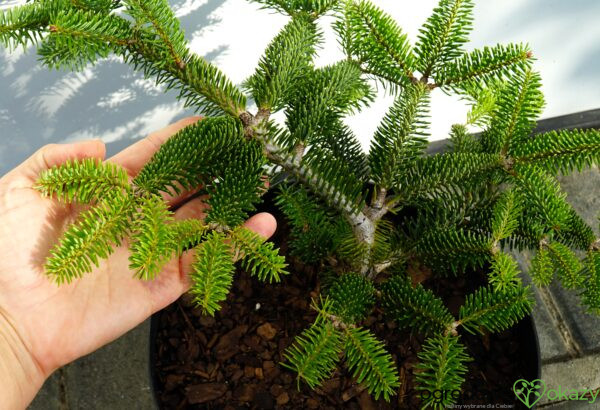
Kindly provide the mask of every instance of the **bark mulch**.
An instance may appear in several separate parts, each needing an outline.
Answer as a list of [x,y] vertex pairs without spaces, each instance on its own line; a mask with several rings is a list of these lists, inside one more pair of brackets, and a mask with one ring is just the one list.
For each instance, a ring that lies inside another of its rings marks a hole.
[[[164,409],[382,409],[419,409],[419,393],[413,388],[413,369],[424,338],[397,329],[394,323],[385,319],[379,311],[374,311],[364,324],[384,340],[398,367],[402,384],[397,394],[389,404],[382,399],[376,401],[360,386],[356,385],[343,365],[319,388],[313,391],[302,383],[298,384],[294,373],[281,366],[285,349],[292,343],[294,338],[311,324],[316,314],[309,308],[311,297],[317,297],[319,285],[317,275],[309,269],[292,263],[291,273],[278,284],[263,284],[242,271],[238,273],[229,297],[214,318],[205,316],[185,296],[155,316],[154,378],[158,403]],[[533,339],[527,335],[531,328],[529,323],[524,322],[508,331],[482,337],[462,332],[462,339],[474,360],[468,364],[469,371],[459,402],[463,404],[501,404],[519,406],[512,391],[513,384],[518,378],[536,379],[537,358]],[[473,278],[427,279],[422,283],[444,298],[454,315],[464,300],[464,294],[472,291],[483,281],[480,274]]]

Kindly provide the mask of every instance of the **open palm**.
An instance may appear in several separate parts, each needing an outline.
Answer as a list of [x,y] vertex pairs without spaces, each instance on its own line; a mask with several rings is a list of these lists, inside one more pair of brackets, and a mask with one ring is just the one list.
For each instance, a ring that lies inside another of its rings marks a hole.
[[[29,354],[42,380],[57,368],[115,339],[179,297],[188,287],[187,275],[192,258],[191,251],[170,261],[155,281],[136,280],[128,267],[128,251],[126,241],[93,272],[70,284],[58,286],[44,274],[44,263],[49,251],[58,241],[67,226],[74,221],[81,210],[78,206],[66,205],[51,198],[45,198],[32,188],[41,171],[69,160],[89,157],[104,158],[105,152],[104,144],[99,141],[90,141],[75,144],[46,146],[0,180],[0,336],[4,327],[14,340],[18,340]],[[108,160],[122,166],[133,178],[167,138],[182,128],[199,120],[195,117],[179,121],[135,144]],[[202,218],[205,205],[200,197],[185,202],[185,195],[166,198],[172,206],[184,202],[175,213],[175,219]],[[270,214],[258,214],[249,220],[246,225],[264,237],[270,236],[275,228],[275,221]]]

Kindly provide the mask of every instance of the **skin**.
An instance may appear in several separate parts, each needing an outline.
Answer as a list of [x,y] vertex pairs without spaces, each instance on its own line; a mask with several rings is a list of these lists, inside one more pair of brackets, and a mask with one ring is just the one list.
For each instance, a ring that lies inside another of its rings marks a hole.
[[[71,159],[80,159],[90,157],[105,159],[105,146],[101,141],[94,140],[77,143],[45,146],[16,168],[0,179],[0,395],[3,409],[22,409],[28,405],[49,375],[58,368],[114,340],[175,300],[189,288],[188,276],[193,257],[192,250],[170,261],[155,281],[143,281],[133,278],[133,271],[128,270],[128,253],[126,241],[105,261],[91,273],[67,285],[58,286],[46,277],[43,266],[50,249],[58,242],[65,228],[75,220],[81,208],[61,203],[54,199],[42,197],[32,186],[42,171]],[[190,117],[170,125],[127,148],[108,160],[124,167],[131,177],[135,176],[161,145],[178,130],[199,120],[199,117]],[[185,202],[190,193],[177,197],[165,197],[171,205],[179,205],[175,214],[176,219],[201,218],[206,207],[200,197]],[[272,235],[277,224],[270,214],[262,213],[252,217],[246,222],[246,226],[266,238]]]

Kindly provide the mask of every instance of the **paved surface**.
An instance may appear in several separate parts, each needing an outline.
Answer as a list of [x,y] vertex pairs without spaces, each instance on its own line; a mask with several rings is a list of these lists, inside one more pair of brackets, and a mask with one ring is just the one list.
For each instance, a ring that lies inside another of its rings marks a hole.
[[142,324],[119,339],[89,355],[80,359],[57,371],[48,379],[43,388],[30,406],[29,410],[92,410],[152,410],[156,409],[150,386],[149,361],[149,342],[150,322],[146,321]]
[[[555,281],[550,287],[535,290],[537,305],[533,315],[539,337],[542,362],[542,370],[541,379],[545,381],[548,390],[561,388],[562,389],[600,389],[600,317],[586,314],[580,306],[579,298],[576,292],[566,290]],[[597,194],[600,186],[600,172],[595,168],[561,178],[561,185],[567,193],[567,198],[578,212],[593,228],[598,236],[598,213],[600,209],[600,199]],[[540,402],[540,407],[556,409],[583,409],[600,408],[600,399],[596,403],[567,401],[563,402],[549,401],[546,395]],[[520,256],[522,262],[527,262],[532,255],[525,253]]]

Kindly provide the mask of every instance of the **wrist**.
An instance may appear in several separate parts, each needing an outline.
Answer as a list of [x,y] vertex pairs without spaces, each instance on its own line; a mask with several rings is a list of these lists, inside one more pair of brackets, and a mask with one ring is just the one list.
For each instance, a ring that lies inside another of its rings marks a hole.
[[12,324],[0,307],[0,397],[2,397],[3,408],[10,409],[23,409],[27,407],[33,399],[44,382],[46,377],[37,365],[35,360],[27,348],[25,344]]

